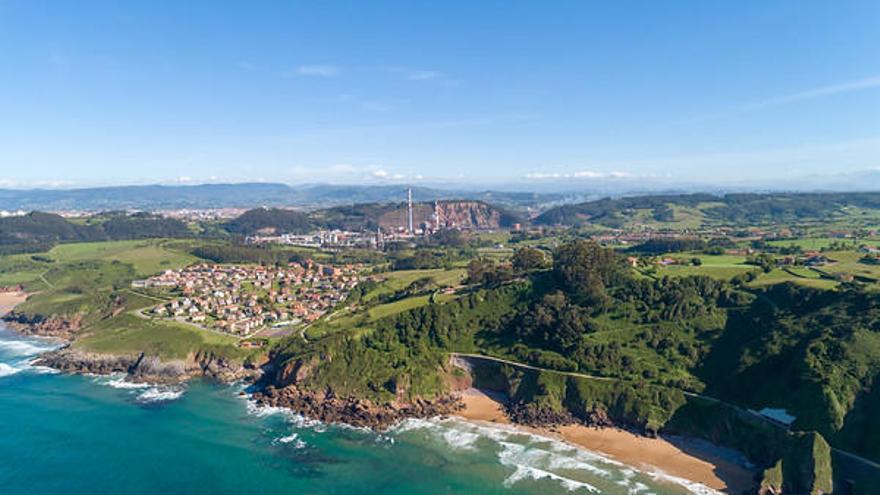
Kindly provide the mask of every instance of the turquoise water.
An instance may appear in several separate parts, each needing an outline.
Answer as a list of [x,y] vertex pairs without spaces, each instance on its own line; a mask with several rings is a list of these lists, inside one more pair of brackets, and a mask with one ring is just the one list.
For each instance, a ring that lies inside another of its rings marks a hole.
[[240,393],[240,387],[193,382],[184,388],[137,387],[117,377],[65,376],[27,364],[38,353],[53,346],[50,342],[21,338],[0,327],[0,493],[7,494],[227,494],[288,493],[319,494],[529,494],[564,493],[652,494],[667,495],[700,492],[698,486],[688,489],[665,478],[646,474],[565,444],[508,430],[456,420],[409,421],[385,434],[311,423],[284,411],[254,408]]

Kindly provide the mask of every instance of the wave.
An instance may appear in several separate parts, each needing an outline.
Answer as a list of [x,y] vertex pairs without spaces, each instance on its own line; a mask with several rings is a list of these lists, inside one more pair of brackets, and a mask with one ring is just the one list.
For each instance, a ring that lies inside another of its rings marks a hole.
[[0,378],[10,376],[18,373],[22,371],[22,369],[12,366],[6,363],[0,363]]
[[676,484],[686,489],[694,495],[722,495],[722,493],[699,483],[682,478],[667,474],[661,470],[657,469],[647,473],[651,477],[656,480],[663,481]]
[[695,495],[719,495],[719,492],[699,483],[673,476],[658,470],[651,471],[638,469],[592,451],[552,438],[521,430],[513,425],[499,425],[481,422],[474,422],[455,417],[439,419],[407,419],[390,430],[389,434],[393,437],[405,434],[420,434],[442,442],[455,451],[474,450],[478,447],[494,448],[499,463],[514,470],[504,481],[504,486],[510,486],[526,480],[544,480],[553,481],[569,491],[597,493],[616,486],[629,495],[652,495],[652,484],[676,485]]
[[524,479],[529,479],[536,480],[547,479],[559,482],[563,487],[569,491],[575,491],[584,489],[592,493],[599,493],[599,489],[585,482],[582,482],[563,477],[548,471],[525,465],[516,465],[516,471],[504,480],[504,486],[509,487]]
[[172,401],[181,398],[185,391],[182,387],[151,387],[138,395],[136,399],[138,402],[145,403],[155,403]]
[[287,408],[272,406],[259,405],[252,398],[247,398],[246,403],[247,413],[258,418],[263,418],[273,416],[283,416],[286,422],[296,428],[308,428],[320,433],[326,431],[327,425],[317,420],[308,418]]
[[297,433],[292,433],[292,434],[275,439],[272,443],[285,444],[293,444],[294,449],[301,449],[307,446],[306,442],[305,442],[299,438]]
[[15,340],[0,340],[0,351],[5,355],[12,357],[23,357],[34,356],[57,348],[59,346],[47,343],[38,343],[33,341]]
[[146,383],[131,382],[126,380],[127,375],[119,373],[105,376],[98,376],[92,381],[96,383],[118,389],[129,390],[135,390],[149,388],[153,386],[152,384]]
[[162,385],[140,382],[132,382],[127,380],[128,375],[121,373],[115,373],[110,375],[91,375],[93,383],[125,391],[131,394],[136,394],[135,401],[142,404],[152,404],[172,401],[178,399],[184,395],[185,391],[185,387],[181,385]]

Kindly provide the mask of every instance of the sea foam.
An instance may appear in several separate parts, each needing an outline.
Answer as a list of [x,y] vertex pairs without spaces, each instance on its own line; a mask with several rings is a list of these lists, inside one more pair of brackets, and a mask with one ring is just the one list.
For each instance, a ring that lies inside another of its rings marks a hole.
[[151,387],[138,395],[136,399],[138,402],[145,403],[153,403],[173,401],[183,396],[185,390],[181,387]]
[[6,363],[0,363],[0,378],[10,376],[19,373],[21,369],[13,366]]
[[568,491],[597,493],[604,490],[596,486],[619,486],[630,495],[653,495],[649,486],[651,481],[680,486],[695,495],[719,495],[717,491],[698,483],[673,476],[658,470],[649,471],[638,469],[602,455],[562,441],[522,430],[512,425],[499,425],[453,418],[438,419],[409,419],[400,423],[389,432],[392,436],[407,434],[420,434],[441,441],[453,450],[474,450],[477,446],[496,449],[498,462],[514,470],[504,481],[504,486],[511,486],[526,480],[544,480],[556,482]]

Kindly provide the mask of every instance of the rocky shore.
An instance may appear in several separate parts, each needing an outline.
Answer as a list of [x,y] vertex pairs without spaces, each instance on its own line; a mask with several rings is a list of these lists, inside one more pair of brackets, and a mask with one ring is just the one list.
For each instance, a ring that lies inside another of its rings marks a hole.
[[209,353],[199,353],[188,356],[184,359],[163,361],[157,357],[144,354],[114,355],[91,353],[68,347],[46,353],[39,357],[35,364],[49,367],[68,373],[105,375],[115,373],[126,373],[132,381],[159,384],[176,384],[195,378],[209,378],[224,382],[231,382],[239,380],[258,380],[262,373],[258,365],[241,365]]
[[53,317],[31,316],[13,311],[3,316],[3,322],[8,327],[23,335],[56,338],[70,342],[73,341],[76,335],[81,329],[82,315],[77,314],[70,318]]
[[407,418],[426,418],[456,414],[463,409],[464,405],[459,396],[451,395],[432,400],[417,399],[406,404],[388,403],[379,404],[368,400],[349,397],[338,397],[329,392],[314,392],[301,390],[295,386],[291,385],[280,388],[268,384],[263,390],[253,394],[253,398],[258,405],[287,408],[312,419],[327,423],[343,423],[353,426],[370,428],[376,430],[385,430]]

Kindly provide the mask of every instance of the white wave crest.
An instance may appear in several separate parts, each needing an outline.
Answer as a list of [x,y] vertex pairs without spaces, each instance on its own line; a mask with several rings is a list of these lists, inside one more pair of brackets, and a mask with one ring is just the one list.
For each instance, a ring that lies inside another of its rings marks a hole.
[[551,472],[525,465],[516,465],[516,471],[504,480],[504,486],[509,487],[525,479],[539,480],[543,479],[547,479],[559,482],[559,484],[569,491],[577,491],[582,489],[592,493],[599,493],[597,488],[587,483],[560,476]]
[[278,438],[273,441],[274,442],[282,444],[293,444],[294,449],[301,449],[307,447],[307,443],[298,438],[298,433],[292,433],[292,434]]
[[655,480],[673,483],[685,488],[694,495],[722,495],[722,492],[717,491],[700,483],[692,481],[665,473],[661,470],[657,469],[656,470],[646,473]]
[[20,340],[0,340],[0,351],[7,355],[16,357],[27,356],[34,356],[51,350],[57,348],[57,345],[43,344]]
[[251,415],[260,418],[262,418],[279,415],[284,417],[285,421],[296,428],[309,428],[316,432],[320,433],[326,431],[326,425],[320,421],[308,418],[287,408],[272,406],[259,405],[253,400],[249,398],[246,403],[247,412]]
[[183,396],[184,392],[183,388],[152,387],[146,390],[137,396],[137,401],[143,403],[151,403],[173,401]]
[[152,387],[152,385],[148,383],[139,383],[126,381],[126,375],[111,375],[112,379],[108,380],[100,381],[104,385],[119,389],[130,390],[144,389]]
[[10,376],[19,373],[21,369],[10,365],[6,363],[0,363],[0,378]]

